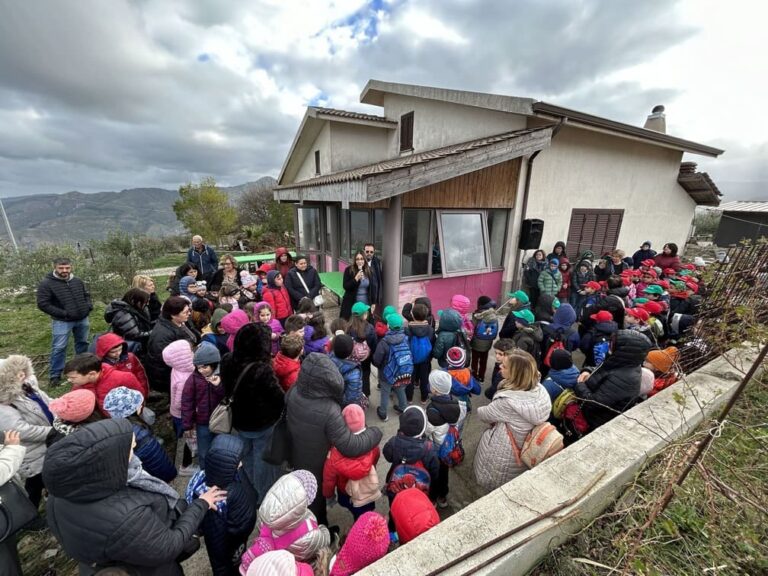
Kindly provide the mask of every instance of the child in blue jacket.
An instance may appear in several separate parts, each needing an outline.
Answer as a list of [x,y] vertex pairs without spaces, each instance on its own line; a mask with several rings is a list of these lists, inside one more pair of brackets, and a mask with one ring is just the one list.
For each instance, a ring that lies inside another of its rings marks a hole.
[[361,369],[359,363],[351,359],[354,343],[353,338],[346,334],[337,334],[333,340],[333,351],[329,356],[338,369],[341,374],[344,381],[343,406],[354,404],[359,405],[364,411],[369,405],[368,399],[363,392],[363,382]]
[[550,360],[551,367],[547,377],[542,382],[542,384],[549,394],[552,402],[566,389],[573,389],[577,381],[580,372],[573,363],[570,352],[564,349],[558,349],[553,351]]

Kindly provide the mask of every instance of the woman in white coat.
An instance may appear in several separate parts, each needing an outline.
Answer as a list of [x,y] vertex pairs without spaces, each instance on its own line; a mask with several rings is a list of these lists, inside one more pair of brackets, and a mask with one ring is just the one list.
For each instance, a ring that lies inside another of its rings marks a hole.
[[[474,459],[474,474],[479,485],[489,492],[501,486],[524,472],[528,468],[519,459],[518,454],[526,437],[534,427],[548,420],[551,409],[551,400],[546,390],[540,383],[540,375],[534,358],[526,352],[512,349],[507,355],[501,365],[502,380],[490,404],[477,408],[478,418],[490,426],[482,435]],[[514,440],[517,449],[512,446]]]
[[[3,443],[0,447],[0,486],[12,481],[18,472],[26,454],[26,449],[20,443],[19,433],[10,429],[4,433]],[[11,576],[22,576],[22,570],[18,555],[16,534],[12,534],[0,543],[0,574]]]

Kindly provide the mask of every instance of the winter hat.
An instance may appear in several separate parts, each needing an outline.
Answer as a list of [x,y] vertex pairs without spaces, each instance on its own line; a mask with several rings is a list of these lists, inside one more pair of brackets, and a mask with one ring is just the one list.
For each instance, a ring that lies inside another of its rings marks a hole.
[[487,310],[496,306],[496,304],[490,297],[486,296],[480,296],[477,301],[477,305],[479,310]]
[[433,370],[429,375],[429,382],[431,391],[438,395],[445,395],[450,394],[452,383],[452,376],[445,371],[441,370]]
[[409,405],[399,417],[399,431],[407,436],[417,438],[423,436],[426,430],[427,420],[424,409],[419,406],[413,405]]
[[466,351],[458,346],[453,346],[447,351],[446,356],[446,360],[450,368],[463,368],[466,363]]
[[456,294],[451,298],[450,307],[452,308],[461,314],[465,314],[470,311],[471,303],[468,297],[460,294]]
[[652,315],[660,314],[664,309],[660,303],[652,301],[649,301],[641,306]]
[[655,260],[653,259],[646,259],[641,262],[641,265],[647,267],[651,268],[655,266]]
[[354,345],[354,341],[352,337],[346,334],[335,335],[333,339],[333,351],[335,356],[340,359],[348,359],[352,353]]
[[355,315],[361,316],[366,313],[370,310],[370,306],[362,302],[357,302],[352,306],[351,313]]
[[95,407],[96,399],[95,395],[92,391],[80,388],[72,391],[58,398],[51,400],[48,406],[51,412],[57,416],[63,421],[76,423],[81,422],[93,413]]
[[387,324],[389,329],[398,329],[402,328],[404,320],[402,316],[396,313],[392,313],[386,317]]
[[365,413],[361,406],[354,404],[348,404],[342,411],[342,415],[350,431],[354,434],[361,432],[365,429],[366,425],[365,417]]
[[656,371],[663,373],[669,372],[679,357],[679,350],[675,347],[669,347],[663,350],[652,350],[647,354],[646,361],[652,365]]
[[536,321],[534,315],[530,310],[524,309],[523,310],[513,311],[513,315],[516,317],[516,321],[526,326]]
[[549,264],[554,264],[559,266],[559,264],[560,262],[558,258],[552,258],[549,260]]
[[124,386],[120,386],[109,391],[106,396],[103,403],[103,409],[113,418],[126,418],[135,413],[144,401],[144,397],[140,392]]
[[573,366],[572,358],[570,352],[564,349],[555,349],[550,356],[550,367],[554,370],[565,370]]
[[330,576],[350,576],[382,558],[387,552],[390,543],[386,518],[375,512],[371,511],[363,514],[354,524],[348,534],[345,542],[341,549],[332,562],[332,567],[330,571]]
[[530,304],[529,296],[522,290],[517,291],[508,293],[508,296],[515,299],[522,304]]
[[386,323],[389,316],[397,313],[397,311],[394,306],[389,305],[385,307],[384,308],[382,312],[382,317]]
[[192,304],[192,311],[204,313],[210,311],[210,302],[203,298],[197,298]]
[[654,386],[654,382],[655,378],[653,372],[647,368],[643,367],[641,369],[641,376],[640,395],[641,397],[646,396],[653,390]]
[[317,494],[317,490],[318,486],[317,481],[313,473],[306,470],[301,469],[291,472],[292,475],[297,478],[302,485],[307,496],[307,503],[313,502]]
[[600,323],[601,322],[608,322],[613,320],[613,316],[608,310],[602,310],[594,314],[590,315],[590,318],[596,322]]
[[647,310],[642,308],[636,307],[634,308],[630,308],[626,309],[626,313],[631,316],[643,322],[647,322],[650,316]]
[[217,347],[209,342],[203,341],[199,345],[193,356],[193,364],[196,366],[218,364],[221,360],[221,356]]
[[706,266],[706,264],[704,260],[701,256],[698,256],[694,258],[694,263],[695,267],[701,268]]
[[266,274],[273,269],[271,265],[267,263],[263,263],[256,271],[256,273],[260,275],[263,274],[267,275]]
[[590,281],[586,283],[585,282],[584,287],[590,288],[596,291],[600,291],[601,289],[601,284],[596,281]]
[[252,561],[245,575],[248,576],[313,576],[314,573],[310,565],[302,562],[298,562],[294,556],[288,550],[273,550],[263,554]]
[[650,248],[649,249],[653,246],[652,245],[651,241],[645,241],[641,244],[640,248],[642,249],[644,245],[645,247],[646,245]]
[[637,306],[638,305],[644,304],[650,301],[646,298],[639,297],[641,298],[635,298],[634,302]]
[[211,329],[215,332],[218,328],[222,320],[227,314],[226,310],[221,308],[217,308],[213,313],[211,319]]
[[643,291],[644,293],[648,294],[652,294],[659,295],[663,294],[663,290],[662,287],[655,284],[646,287]]

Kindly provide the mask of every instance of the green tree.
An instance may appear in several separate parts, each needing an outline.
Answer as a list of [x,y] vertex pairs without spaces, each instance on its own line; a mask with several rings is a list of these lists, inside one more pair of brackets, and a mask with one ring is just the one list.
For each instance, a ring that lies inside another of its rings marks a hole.
[[281,244],[285,233],[293,233],[293,207],[289,204],[281,204],[274,199],[273,194],[274,184],[264,182],[251,185],[242,195],[238,203],[239,225],[243,232],[253,245],[261,242],[274,245]]
[[179,188],[179,199],[172,206],[177,218],[190,233],[201,235],[207,241],[215,240],[220,243],[221,238],[235,230],[237,223],[237,212],[229,203],[228,196],[217,187],[215,180],[211,177],[206,177],[198,184],[190,183],[183,185]]

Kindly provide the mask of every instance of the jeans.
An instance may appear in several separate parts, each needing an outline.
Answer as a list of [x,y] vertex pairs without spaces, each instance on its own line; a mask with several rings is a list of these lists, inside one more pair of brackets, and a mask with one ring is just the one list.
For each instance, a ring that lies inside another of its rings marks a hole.
[[487,362],[489,351],[479,351],[473,350],[471,358],[471,371],[475,378],[483,383],[487,367]]
[[67,346],[70,332],[74,333],[76,354],[87,352],[88,348],[89,330],[89,319],[87,317],[81,320],[72,322],[52,319],[52,347],[50,361],[50,378],[61,377],[65,363]]
[[260,506],[267,492],[281,475],[281,467],[269,464],[262,459],[263,452],[271,442],[273,426],[271,425],[256,431],[237,431],[244,444],[243,467],[257,493],[257,507]]
[[409,402],[412,401],[416,387],[419,387],[422,402],[426,402],[429,397],[430,388],[429,381],[429,375],[431,368],[431,358],[423,362],[414,364],[414,367],[412,383],[406,387],[406,397]]
[[[386,382],[382,377],[381,383],[380,406],[378,409],[379,414],[385,415],[387,411],[389,399],[389,395],[393,388],[391,383]],[[400,386],[394,389],[397,399],[397,404],[400,409],[404,411],[408,404],[406,396],[405,386]]]
[[209,449],[215,435],[211,433],[208,425],[197,424],[196,426],[198,463],[201,469],[205,470],[205,457]]

